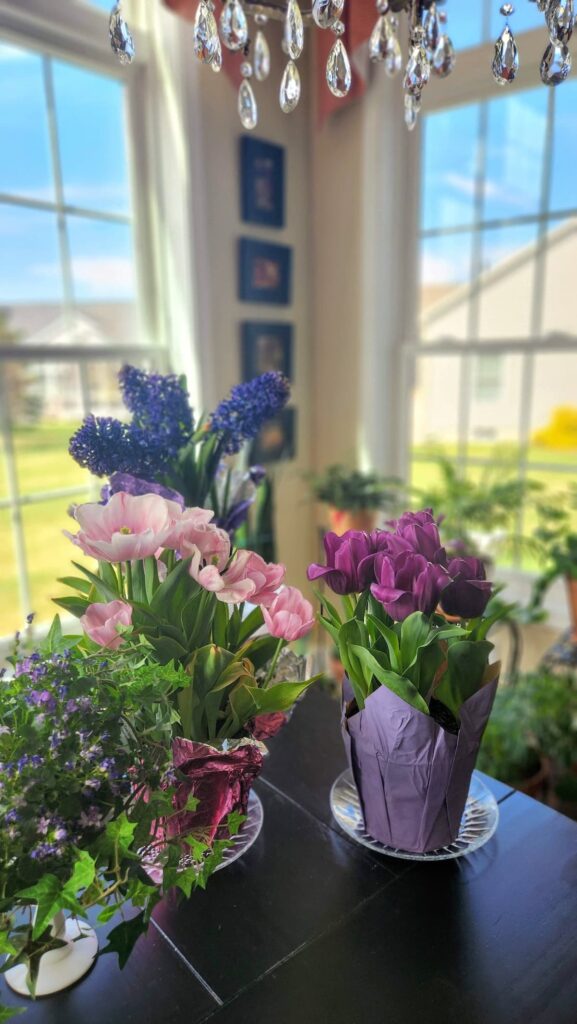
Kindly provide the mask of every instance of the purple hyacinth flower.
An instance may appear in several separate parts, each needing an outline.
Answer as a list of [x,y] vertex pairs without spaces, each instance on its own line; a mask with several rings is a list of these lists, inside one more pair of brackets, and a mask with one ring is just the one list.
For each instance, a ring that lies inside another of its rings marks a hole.
[[112,495],[121,491],[133,495],[156,494],[168,500],[174,501],[179,504],[181,508],[185,508],[185,501],[183,497],[178,491],[154,482],[148,481],[128,473],[117,472],[112,474],[108,484],[103,487],[101,493],[102,499],[106,503]]
[[429,616],[435,611],[444,588],[450,583],[450,577],[442,566],[430,562],[422,555],[403,550],[401,554],[390,557],[385,557],[380,560],[380,581],[370,587],[373,596],[382,603],[387,614],[395,621],[402,621],[417,610]]
[[492,593],[492,584],[486,580],[485,566],[481,560],[473,557],[456,557],[449,562],[448,571],[451,581],[443,592],[442,599],[442,608],[446,614],[467,619],[480,617],[484,612]]

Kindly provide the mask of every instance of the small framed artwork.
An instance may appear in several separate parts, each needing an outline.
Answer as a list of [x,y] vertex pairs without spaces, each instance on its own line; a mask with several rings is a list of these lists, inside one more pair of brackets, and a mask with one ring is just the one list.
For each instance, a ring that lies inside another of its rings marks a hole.
[[282,228],[285,222],[284,177],[285,155],[283,147],[258,139],[242,135],[240,139],[241,155],[241,211],[243,221],[273,227]]
[[250,452],[250,465],[268,464],[277,461],[294,459],[296,455],[296,410],[291,407],[284,409],[275,417],[265,424],[253,442]]
[[278,371],[283,373],[287,378],[292,379],[293,369],[293,325],[283,323],[271,323],[251,321],[242,323],[241,343],[242,347],[242,381],[248,381],[268,371]]
[[239,298],[243,301],[281,305],[288,305],[291,299],[292,249],[287,246],[274,244],[254,239],[241,238],[239,242]]

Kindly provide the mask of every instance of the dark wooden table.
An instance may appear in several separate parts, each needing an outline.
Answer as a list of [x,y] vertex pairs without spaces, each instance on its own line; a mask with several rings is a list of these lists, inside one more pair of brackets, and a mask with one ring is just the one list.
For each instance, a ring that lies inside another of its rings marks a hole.
[[445,863],[412,864],[378,856],[352,842],[333,824],[328,803],[331,784],[346,765],[339,735],[339,706],[325,693],[316,690],[299,705],[289,726],[273,741],[264,777],[256,786],[265,808],[264,831],[246,857],[210,879],[208,888],[177,909],[168,901],[158,908],[153,929],[140,942],[123,973],[110,955],[98,959],[92,973],[70,991],[31,1004],[2,989],[3,1002],[30,1007],[22,1022],[37,1024],[290,1024],[568,1024],[577,1023],[577,824],[495,781],[487,780],[501,804],[498,832],[484,848],[467,858]]

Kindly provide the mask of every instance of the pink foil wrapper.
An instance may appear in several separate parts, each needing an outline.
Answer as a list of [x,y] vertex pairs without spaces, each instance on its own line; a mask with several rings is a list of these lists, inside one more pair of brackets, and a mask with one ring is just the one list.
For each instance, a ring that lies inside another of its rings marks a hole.
[[289,720],[289,716],[282,712],[273,712],[271,713],[263,714],[255,717],[253,722],[252,735],[256,740],[263,741],[276,735]]

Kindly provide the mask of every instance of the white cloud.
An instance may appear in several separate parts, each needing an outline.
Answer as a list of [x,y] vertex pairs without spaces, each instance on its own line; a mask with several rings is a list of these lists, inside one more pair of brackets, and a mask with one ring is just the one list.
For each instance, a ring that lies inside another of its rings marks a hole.
[[8,44],[0,44],[0,62],[5,62],[24,61],[30,59],[31,55],[30,52]]
[[[82,300],[94,298],[103,299],[126,298],[133,295],[135,290],[134,269],[131,260],[124,258],[95,257],[72,260],[73,279]],[[59,281],[61,273],[60,265],[56,263],[41,263],[31,267],[31,275],[41,280]]]
[[464,276],[463,269],[463,260],[459,258],[459,251],[456,247],[453,259],[431,254],[425,252],[422,261],[422,280],[425,285],[444,284],[456,284],[463,280]]

